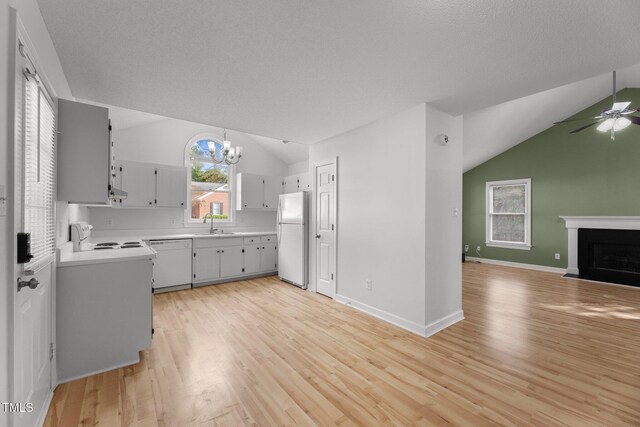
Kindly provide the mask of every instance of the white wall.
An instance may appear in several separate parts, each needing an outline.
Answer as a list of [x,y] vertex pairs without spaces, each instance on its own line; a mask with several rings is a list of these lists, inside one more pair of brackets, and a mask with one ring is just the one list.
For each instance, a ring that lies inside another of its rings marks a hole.
[[[224,129],[175,119],[166,119],[117,131],[118,123],[113,123],[114,129],[113,136],[115,156],[119,160],[123,160],[171,165],[184,166],[186,145],[195,136],[203,133],[216,135],[222,138]],[[108,232],[123,230],[160,230],[183,231],[184,221],[184,209],[118,209],[99,207],[91,207],[90,212],[90,222],[94,225],[96,238]],[[244,172],[268,175],[283,176],[288,175],[288,165],[274,156],[252,139],[240,132],[228,131],[227,138],[235,145],[244,146],[244,155],[236,167],[236,172]],[[276,212],[255,212],[239,211],[234,213],[237,228],[248,229],[274,229],[276,224]],[[233,228],[222,225],[218,228]]]
[[288,175],[296,175],[306,173],[308,173],[310,169],[309,168],[309,159],[302,161],[294,163],[289,165],[288,170]]
[[[419,325],[424,325],[425,271],[424,267],[425,251],[425,104],[316,144],[310,147],[310,164],[338,156],[338,235],[337,294],[397,316]],[[373,281],[372,291],[368,291],[365,285],[367,278]],[[315,245],[312,245],[311,260],[315,260]],[[312,263],[312,279],[315,271],[315,262]],[[398,155],[389,156],[392,151]]]
[[[457,316],[458,321],[461,317],[461,284],[462,280],[461,265],[462,217],[462,182],[463,136],[462,117],[454,118],[428,105],[426,109],[426,204],[425,216],[426,228],[425,254],[426,280],[426,325],[428,326],[448,316]],[[445,146],[438,141],[441,134],[449,135],[449,143]],[[456,207],[459,215],[452,217],[452,211]]]
[[[462,117],[454,118],[423,104],[413,108],[314,145],[310,149],[310,164],[338,156],[337,300],[348,302],[359,308],[418,333],[428,335],[461,319],[461,262],[460,258],[462,195]],[[312,287],[315,287],[315,245],[312,244],[311,260]],[[447,133],[452,140],[448,146],[438,144],[438,135]],[[366,279],[373,280],[372,291],[366,289]],[[451,210],[458,207],[459,217],[451,217]]]
[[[43,20],[36,0],[0,0],[0,101],[0,167],[0,185],[13,186],[14,165],[12,156],[13,134],[13,93],[14,75],[13,71],[15,50],[14,43],[15,28],[11,25],[10,14],[10,7],[16,9],[19,17],[34,47],[33,57],[40,64],[38,69],[57,97],[71,97],[71,93],[56,52]],[[12,216],[0,217],[0,273],[2,271],[0,291],[0,402],[6,402],[10,400],[8,380],[10,375],[9,355],[12,347],[10,339],[13,299],[12,287],[13,282],[15,235]],[[0,411],[0,425],[7,425],[7,415]],[[7,211],[13,212],[14,201],[10,199],[7,204]]]

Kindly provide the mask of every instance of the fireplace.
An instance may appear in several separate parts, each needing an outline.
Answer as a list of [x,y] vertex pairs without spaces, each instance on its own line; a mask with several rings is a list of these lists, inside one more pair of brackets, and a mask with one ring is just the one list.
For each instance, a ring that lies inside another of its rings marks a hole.
[[578,263],[579,277],[589,279],[635,286],[640,286],[640,230],[601,229],[579,228],[578,233]]

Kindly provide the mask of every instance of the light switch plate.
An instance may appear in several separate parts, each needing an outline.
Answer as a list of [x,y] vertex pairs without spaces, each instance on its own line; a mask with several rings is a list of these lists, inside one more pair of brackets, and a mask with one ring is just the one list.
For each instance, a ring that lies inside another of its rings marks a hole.
[[0,216],[6,216],[6,208],[7,204],[6,191],[6,186],[4,185],[0,185]]

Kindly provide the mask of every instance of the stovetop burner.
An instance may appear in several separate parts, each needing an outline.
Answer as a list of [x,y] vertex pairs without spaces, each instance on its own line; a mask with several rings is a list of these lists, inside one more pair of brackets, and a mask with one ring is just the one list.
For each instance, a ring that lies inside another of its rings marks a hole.
[[100,243],[96,244],[96,246],[103,247],[109,247],[116,246],[120,245],[116,242],[103,242],[105,243]]
[[96,250],[111,249],[114,249],[114,246],[97,246],[92,249]]

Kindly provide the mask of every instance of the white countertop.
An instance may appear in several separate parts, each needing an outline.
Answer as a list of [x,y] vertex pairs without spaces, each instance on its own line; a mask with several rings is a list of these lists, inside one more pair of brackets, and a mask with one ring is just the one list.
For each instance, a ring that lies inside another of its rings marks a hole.
[[96,250],[73,252],[72,244],[69,242],[57,249],[58,257],[57,268],[82,265],[121,262],[151,259],[156,258],[156,253],[153,249],[148,247],[106,250]]
[[275,235],[277,231],[273,230],[274,231],[251,231],[217,234],[210,234],[207,232],[200,231],[193,233],[167,233],[165,234],[161,232],[129,232],[121,234],[114,233],[107,236],[103,235],[97,237],[92,235],[89,239],[89,242],[95,243],[110,240],[117,241],[121,241],[134,239],[147,241],[152,240],[192,239],[228,238],[241,237],[260,236]]

